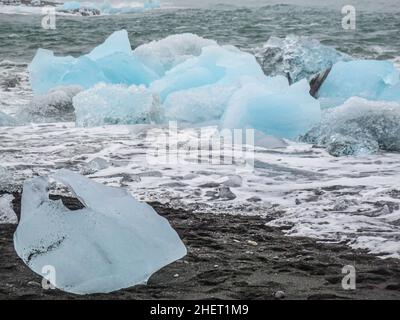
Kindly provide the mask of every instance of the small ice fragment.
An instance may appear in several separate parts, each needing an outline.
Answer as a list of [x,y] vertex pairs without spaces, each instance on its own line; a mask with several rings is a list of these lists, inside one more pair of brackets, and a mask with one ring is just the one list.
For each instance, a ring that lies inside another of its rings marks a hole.
[[54,268],[55,286],[65,291],[77,294],[106,293],[136,285],[146,283],[150,276],[159,269],[186,255],[186,248],[166,219],[158,215],[153,208],[134,199],[129,193],[122,189],[105,186],[68,170],[60,170],[53,177],[56,181],[64,184],[72,191],[84,206],[85,208],[72,211],[66,208],[61,201],[53,201],[49,199],[50,179],[41,177],[25,182],[22,197],[21,220],[14,235],[14,244],[16,251],[23,261],[35,272],[43,276],[42,272],[47,265]]
[[16,224],[18,223],[18,219],[12,207],[12,202],[14,198],[14,196],[10,194],[2,194],[4,195],[0,195],[0,224]]

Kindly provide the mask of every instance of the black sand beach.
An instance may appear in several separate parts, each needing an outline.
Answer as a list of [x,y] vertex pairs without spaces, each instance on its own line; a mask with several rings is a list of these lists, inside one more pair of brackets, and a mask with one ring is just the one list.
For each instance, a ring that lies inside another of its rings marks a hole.
[[[16,225],[0,225],[0,299],[277,299],[277,297],[285,299],[400,299],[400,261],[393,259],[383,260],[360,251],[352,250],[343,245],[331,244],[321,244],[311,239],[286,237],[279,229],[265,226],[266,220],[261,218],[232,215],[196,214],[166,207],[158,203],[151,203],[157,212],[167,218],[180,235],[188,250],[188,254],[185,258],[166,267],[152,276],[147,286],[139,286],[112,293],[81,296],[69,294],[58,290],[43,290],[41,286],[41,278],[30,270],[16,255],[13,244],[13,235]],[[355,291],[345,291],[341,284],[343,276],[341,272],[344,265],[355,265],[357,273],[357,286]],[[64,202],[70,209],[79,208],[80,203],[74,199],[64,198]],[[16,195],[14,209],[19,215],[20,209],[20,196]]]

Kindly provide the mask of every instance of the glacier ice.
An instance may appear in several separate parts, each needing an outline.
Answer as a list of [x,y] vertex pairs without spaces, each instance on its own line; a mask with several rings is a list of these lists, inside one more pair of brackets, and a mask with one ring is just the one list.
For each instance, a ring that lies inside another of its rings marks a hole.
[[141,45],[134,50],[134,55],[146,66],[157,73],[160,77],[165,75],[165,73],[174,67],[190,58],[198,56],[202,53],[202,49],[207,46],[218,45],[215,41],[202,38],[196,35],[188,33],[182,34],[172,35],[160,40]]
[[311,80],[312,76],[320,72],[330,68],[337,62],[352,60],[349,56],[330,47],[323,45],[317,40],[302,36],[289,35],[285,38],[271,37],[263,47],[255,49],[255,54],[266,74],[271,76],[278,75],[283,75],[288,77],[291,83],[305,78]]
[[68,186],[84,206],[83,210],[68,210],[61,201],[49,200],[50,179],[41,176],[25,182],[22,196],[21,219],[14,236],[14,244],[17,254],[32,270],[42,276],[44,268],[51,266],[55,272],[54,286],[65,291],[77,294],[106,293],[136,285],[145,283],[154,272],[186,255],[186,248],[166,219],[158,215],[152,207],[136,200],[123,189],[109,187],[92,181],[76,173],[62,169],[52,176],[56,181]]
[[321,102],[321,106],[325,108],[338,106],[342,104],[348,99],[355,96],[376,101],[382,100],[389,101],[395,101],[400,102],[400,73],[396,68],[392,62],[388,61],[366,60],[356,60],[347,62],[339,62],[334,65],[318,92],[318,97]]
[[145,66],[135,57],[130,49],[130,44],[126,30],[121,30],[112,34],[104,43],[94,49],[89,54],[76,58],[71,56],[63,57],[56,57],[52,51],[39,48],[28,68],[30,77],[30,82],[34,93],[39,94],[45,93],[58,86],[77,85],[81,86],[86,89],[91,87],[100,82],[115,84],[126,84],[130,85],[134,84],[138,85],[142,84],[147,85],[158,78],[157,74]]
[[16,118],[23,123],[27,123],[31,122],[35,123],[54,122],[62,121],[63,122],[75,121],[74,109],[72,101],[73,97],[83,90],[83,88],[79,86],[69,86],[65,87],[58,87],[51,89],[48,93],[40,95],[35,95],[27,106],[22,108],[17,114]]
[[285,78],[281,76],[269,79],[265,83],[255,82],[245,85],[235,93],[230,102],[221,122],[221,127],[230,129],[243,128],[252,128],[260,131],[266,134],[291,139],[297,138],[300,135],[305,133],[312,127],[320,122],[321,114],[320,106],[318,101],[309,95],[309,84],[305,79],[290,86]]
[[158,96],[152,94],[149,90],[142,86],[109,85],[101,83],[92,88],[77,94],[73,99],[73,104],[75,111],[76,125],[80,127],[87,127],[118,124],[132,124],[161,122],[162,117],[162,113],[160,109]]
[[380,150],[400,152],[400,104],[395,102],[371,101],[362,98],[354,97],[348,100],[342,105],[338,107],[324,110],[321,123],[305,134],[301,139],[305,142],[321,145],[326,147],[328,152],[334,156],[357,155],[365,155],[377,153]]

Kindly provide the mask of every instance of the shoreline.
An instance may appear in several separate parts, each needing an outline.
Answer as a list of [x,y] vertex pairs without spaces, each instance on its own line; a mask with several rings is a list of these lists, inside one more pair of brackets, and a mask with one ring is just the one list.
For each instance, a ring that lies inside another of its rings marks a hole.
[[[392,259],[383,260],[372,255],[337,244],[322,244],[312,239],[288,237],[278,228],[265,226],[266,219],[258,217],[206,213],[202,214],[169,208],[158,203],[150,203],[159,214],[167,218],[187,246],[188,255],[182,259],[169,265],[157,272],[151,277],[147,286],[138,286],[120,290],[109,294],[97,294],[81,296],[67,293],[57,290],[43,290],[40,284],[42,279],[30,270],[15,253],[12,238],[16,225],[0,225],[0,248],[3,258],[0,263],[0,299],[80,299],[136,299],[194,299],[276,299],[274,292],[283,291],[286,299],[400,299],[400,260]],[[344,265],[355,265],[357,274],[356,279],[357,288],[353,291],[345,291],[340,284],[344,276],[341,272]],[[79,202],[70,198],[63,198],[64,203],[71,209],[79,208]],[[14,209],[19,216],[20,200],[18,194],[13,203]]]

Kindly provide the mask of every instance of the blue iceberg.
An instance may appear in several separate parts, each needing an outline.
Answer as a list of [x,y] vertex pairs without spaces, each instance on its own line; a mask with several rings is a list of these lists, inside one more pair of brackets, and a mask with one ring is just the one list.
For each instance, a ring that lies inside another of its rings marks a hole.
[[274,78],[270,78],[263,82],[255,82],[245,85],[239,90],[235,94],[232,98],[221,122],[221,127],[230,129],[243,128],[252,128],[260,131],[266,134],[284,138],[293,139],[306,132],[315,125],[319,123],[321,118],[321,112],[319,102],[309,95],[309,85],[306,79],[289,86],[287,79],[281,76],[278,76]]
[[[178,235],[165,218],[159,216],[152,207],[135,199],[126,191],[122,189],[105,186],[68,170],[60,170],[50,178],[41,177],[25,182],[22,196],[21,219],[14,236],[15,251],[30,269],[42,276],[52,268],[53,273],[52,284],[59,289],[76,294],[107,293],[147,282],[151,275],[163,267],[185,256],[187,252],[185,247]],[[58,182],[67,187],[80,201],[84,208],[70,211],[61,201],[49,200],[49,190],[52,182]]]
[[339,62],[335,64],[319,90],[318,97],[321,102],[321,106],[325,108],[338,106],[342,104],[348,99],[355,96],[374,101],[384,100],[385,101],[395,101],[400,102],[400,73],[395,67],[393,63],[389,61],[365,60],[356,60],[347,62]]
[[112,34],[104,43],[96,48],[89,54],[76,58],[71,56],[63,57],[56,57],[52,51],[43,49],[39,49],[28,68],[30,76],[30,82],[34,93],[39,94],[45,93],[58,86],[78,85],[86,89],[91,87],[100,82],[115,84],[139,85],[142,84],[147,85],[159,77],[155,73],[141,63],[132,53],[127,33],[124,29]]

